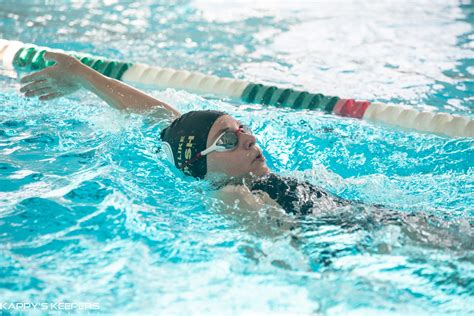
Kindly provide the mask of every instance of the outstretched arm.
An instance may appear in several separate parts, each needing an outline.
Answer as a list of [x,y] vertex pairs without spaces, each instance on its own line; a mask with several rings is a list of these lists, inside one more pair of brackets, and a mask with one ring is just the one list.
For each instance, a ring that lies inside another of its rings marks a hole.
[[48,100],[64,96],[74,92],[81,88],[84,88],[96,94],[114,108],[136,111],[142,111],[154,108],[163,111],[155,111],[160,117],[173,119],[179,117],[180,113],[173,107],[159,100],[152,97],[141,91],[115,79],[110,78],[103,75],[91,68],[83,64],[77,59],[64,53],[50,52],[46,52],[44,56],[45,60],[54,60],[56,64],[41,71],[23,77],[20,82],[25,85],[19,90],[27,97],[34,97],[38,96],[40,100]]

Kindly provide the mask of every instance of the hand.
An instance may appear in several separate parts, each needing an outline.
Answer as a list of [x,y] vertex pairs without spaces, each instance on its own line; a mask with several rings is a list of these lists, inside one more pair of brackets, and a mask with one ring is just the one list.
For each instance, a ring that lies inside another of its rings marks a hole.
[[81,63],[78,59],[63,53],[51,52],[47,52],[43,55],[45,60],[52,60],[56,62],[56,64],[40,71],[26,76],[21,79],[20,83],[25,86],[21,87],[20,92],[24,93],[25,97],[39,97],[39,100],[49,100],[70,94],[81,88],[80,71]]

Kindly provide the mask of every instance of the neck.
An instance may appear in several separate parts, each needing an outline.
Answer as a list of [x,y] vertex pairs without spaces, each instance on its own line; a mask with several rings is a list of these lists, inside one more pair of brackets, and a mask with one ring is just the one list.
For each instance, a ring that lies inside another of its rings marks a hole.
[[206,174],[205,179],[211,182],[211,183],[217,190],[227,185],[246,185],[250,187],[256,180],[269,175],[272,173],[268,170],[260,175],[256,175],[252,173],[246,174],[242,176],[236,176],[230,177],[223,173],[209,172],[211,173]]

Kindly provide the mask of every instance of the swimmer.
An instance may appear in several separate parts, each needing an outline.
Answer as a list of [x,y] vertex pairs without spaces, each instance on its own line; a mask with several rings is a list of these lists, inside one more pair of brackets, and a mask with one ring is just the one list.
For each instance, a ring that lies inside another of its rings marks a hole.
[[[206,179],[216,187],[216,196],[233,210],[255,214],[264,208],[281,228],[292,229],[295,217],[310,215],[327,214],[328,210],[345,209],[349,206],[356,204],[330,194],[310,183],[287,177],[283,177],[271,172],[265,161],[262,151],[256,143],[256,138],[244,123],[221,111],[193,111],[183,114],[170,105],[124,83],[105,76],[85,65],[75,58],[63,53],[45,52],[44,59],[55,61],[55,65],[24,77],[20,81],[22,85],[20,91],[27,97],[37,97],[41,100],[49,100],[65,96],[82,88],[91,91],[115,108],[128,111],[141,112],[153,109],[153,113],[159,120],[168,120],[171,124],[162,131],[160,137],[168,160],[184,173],[197,179]],[[412,227],[431,226],[429,218],[412,220],[410,216],[398,212],[396,216],[392,211],[378,221],[383,225],[398,225],[405,226],[408,233],[416,240],[422,239]],[[263,217],[257,216],[257,222]],[[249,225],[255,224],[252,219]],[[380,212],[386,211],[379,207]],[[295,216],[284,216],[290,214]]]
[[[237,198],[244,207],[253,209],[264,204],[279,206],[289,213],[306,215],[314,208],[315,202],[324,197],[330,197],[326,192],[308,183],[299,183],[294,179],[284,178],[272,173],[266,164],[262,151],[256,143],[256,138],[244,123],[221,111],[192,111],[182,115],[177,109],[122,82],[105,76],[85,65],[75,58],[63,53],[45,52],[44,59],[55,61],[55,65],[24,77],[20,81],[22,85],[20,91],[27,97],[37,97],[44,101],[65,96],[82,88],[89,90],[101,98],[114,108],[131,111],[141,112],[153,109],[154,115],[159,119],[166,119],[173,122],[160,134],[165,152],[170,162],[186,174],[195,178],[208,180],[218,188],[222,199],[233,203]],[[298,198],[299,189],[306,189],[310,196],[306,199]],[[329,199],[338,205],[343,200]]]

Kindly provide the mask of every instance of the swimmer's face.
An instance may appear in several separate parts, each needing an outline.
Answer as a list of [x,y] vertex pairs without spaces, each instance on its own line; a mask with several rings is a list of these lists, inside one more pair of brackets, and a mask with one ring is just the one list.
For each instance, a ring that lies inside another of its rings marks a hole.
[[[207,155],[207,176],[224,175],[230,177],[245,177],[251,175],[260,176],[270,172],[263,158],[262,151],[256,144],[256,140],[255,136],[250,134],[238,132],[238,143],[236,148],[230,151],[222,152],[212,152]],[[207,147],[211,146],[218,137],[222,134],[225,129],[229,131],[235,131],[239,130],[240,122],[228,115],[224,115],[215,121],[208,135],[207,143]]]

